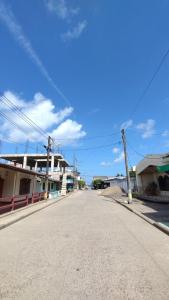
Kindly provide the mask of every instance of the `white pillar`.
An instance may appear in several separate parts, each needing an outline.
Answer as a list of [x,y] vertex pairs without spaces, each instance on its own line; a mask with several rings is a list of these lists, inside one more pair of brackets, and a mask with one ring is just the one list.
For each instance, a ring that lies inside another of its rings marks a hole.
[[59,170],[60,164],[58,163],[60,163],[58,159],[57,164],[57,172]]
[[24,156],[23,161],[23,168],[26,169],[27,165],[27,156]]
[[51,172],[54,172],[54,155],[52,155],[51,158]]
[[37,171],[38,165],[38,161],[35,162],[35,166],[34,169],[36,173]]

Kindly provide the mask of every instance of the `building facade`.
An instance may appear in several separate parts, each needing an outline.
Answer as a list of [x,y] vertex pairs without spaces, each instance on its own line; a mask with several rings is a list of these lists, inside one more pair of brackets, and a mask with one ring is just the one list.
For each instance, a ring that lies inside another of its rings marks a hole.
[[161,200],[169,199],[169,154],[165,152],[165,154],[148,155],[137,165],[136,170],[136,177],[137,181],[138,191],[140,195],[148,197],[149,196],[160,197]]
[[[27,172],[27,177],[22,179],[22,184],[23,188],[19,187],[22,185],[19,183],[20,175],[14,175],[18,177],[16,179],[16,184],[15,193],[19,195],[20,192],[28,192],[30,189],[30,194],[34,190],[38,192],[45,191],[45,180],[47,160],[47,154],[0,154],[1,159],[5,160],[7,166],[14,167],[16,171],[17,167],[18,169],[17,174],[22,173],[26,174]],[[48,188],[49,194],[49,198],[53,198],[59,195],[65,195],[70,189],[73,190],[74,188],[74,184],[76,181],[76,174],[69,169],[70,165],[64,158],[62,154],[56,153],[51,153],[49,159],[49,183]],[[9,186],[5,188],[5,186],[1,178],[1,187],[3,184],[3,193],[9,193]],[[33,176],[33,174],[38,174],[38,179],[35,184],[29,177]],[[14,180],[13,174],[10,180]]]

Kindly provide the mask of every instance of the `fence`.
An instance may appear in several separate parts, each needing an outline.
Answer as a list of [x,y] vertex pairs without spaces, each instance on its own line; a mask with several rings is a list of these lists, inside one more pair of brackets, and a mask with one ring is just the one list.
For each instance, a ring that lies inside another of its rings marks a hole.
[[[110,186],[119,186],[126,194],[127,192],[127,180],[126,178],[122,179],[120,179],[116,178],[116,179],[109,181],[110,182]],[[130,178],[131,185],[131,189],[133,192],[137,191],[137,187],[136,180],[135,178]]]
[[0,198],[0,214],[1,214],[12,211],[21,207],[26,206],[30,204],[31,204],[35,203],[44,199],[45,192],[41,193],[33,193],[32,196],[28,195],[23,195],[11,196]]

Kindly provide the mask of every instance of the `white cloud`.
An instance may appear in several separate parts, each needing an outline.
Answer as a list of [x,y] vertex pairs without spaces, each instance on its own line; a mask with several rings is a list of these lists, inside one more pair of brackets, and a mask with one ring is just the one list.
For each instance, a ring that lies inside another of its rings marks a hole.
[[123,161],[124,159],[124,152],[121,152],[117,158],[115,160],[114,158],[114,163],[119,163]]
[[[47,98],[40,93],[36,93],[31,101],[27,101],[15,94],[10,91],[6,91],[3,95],[17,105],[21,112],[22,112],[38,125],[44,131],[55,139],[68,139],[66,142],[70,144],[75,140],[79,139],[87,134],[82,129],[82,125],[76,122],[69,119],[65,120],[71,115],[73,111],[73,107],[65,107],[64,109],[57,111],[55,106],[52,100]],[[15,110],[11,111],[9,107],[5,105],[3,105],[1,101],[0,106],[1,112],[3,113],[19,127],[18,129],[7,120],[1,119],[0,123],[1,129],[1,138],[5,139],[8,138],[17,141],[15,142],[30,140],[31,142],[40,141],[44,141],[45,137],[39,132],[37,132],[36,128],[33,128],[23,120],[15,114]],[[61,141],[62,145],[64,142]]]
[[[58,140],[60,141],[61,139],[61,143],[66,145],[79,139],[85,136],[86,134],[86,132],[82,130],[82,125],[78,123],[77,122],[70,119],[68,119],[62,123],[55,129],[51,132],[52,138],[53,136],[56,141]],[[64,139],[68,139],[69,140],[64,140]],[[62,140],[63,138],[63,142]]]
[[45,2],[47,9],[51,12],[56,14],[58,18],[63,19],[61,20],[69,19],[74,16],[79,14],[79,8],[77,7],[73,8],[68,6],[67,2],[64,0],[45,0]]
[[13,37],[17,42],[25,51],[29,57],[39,69],[40,71],[47,80],[49,83],[65,101],[66,103],[70,105],[69,101],[68,100],[64,94],[58,87],[49,74],[47,70],[37,54],[28,38],[25,35],[21,26],[17,21],[11,9],[5,5],[1,0],[0,3],[0,19],[5,26],[6,26]]
[[142,132],[142,138],[146,139],[152,137],[152,136],[155,132],[155,120],[149,119],[144,123],[141,123],[136,126],[136,128]]
[[112,150],[114,154],[116,154],[120,152],[120,149],[116,147],[115,146]]
[[168,137],[169,135],[169,130],[165,130],[162,134],[163,137]]
[[129,119],[131,120],[128,120],[121,124],[121,129],[125,129],[125,130],[133,125],[133,120]]
[[87,21],[85,20],[81,22],[80,22],[73,28],[62,35],[62,38],[64,42],[69,41],[74,39],[78,39],[84,31],[86,29],[87,25]]
[[108,162],[104,161],[99,164],[103,167],[110,167],[114,164],[112,162]]

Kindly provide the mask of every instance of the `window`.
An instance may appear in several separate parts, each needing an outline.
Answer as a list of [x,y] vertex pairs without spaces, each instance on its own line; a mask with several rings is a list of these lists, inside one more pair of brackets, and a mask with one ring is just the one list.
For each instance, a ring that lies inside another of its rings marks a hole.
[[162,191],[169,191],[169,178],[166,174],[163,178],[163,176],[159,176],[158,180],[160,189]]
[[51,189],[52,191],[54,187],[54,183],[51,183]]
[[43,182],[43,187],[42,188],[44,192],[45,190],[45,182]]
[[2,197],[3,193],[4,179],[3,180],[0,176],[0,199]]
[[30,193],[30,186],[31,180],[28,178],[23,178],[20,180],[20,184],[19,193],[21,195],[25,195]]

